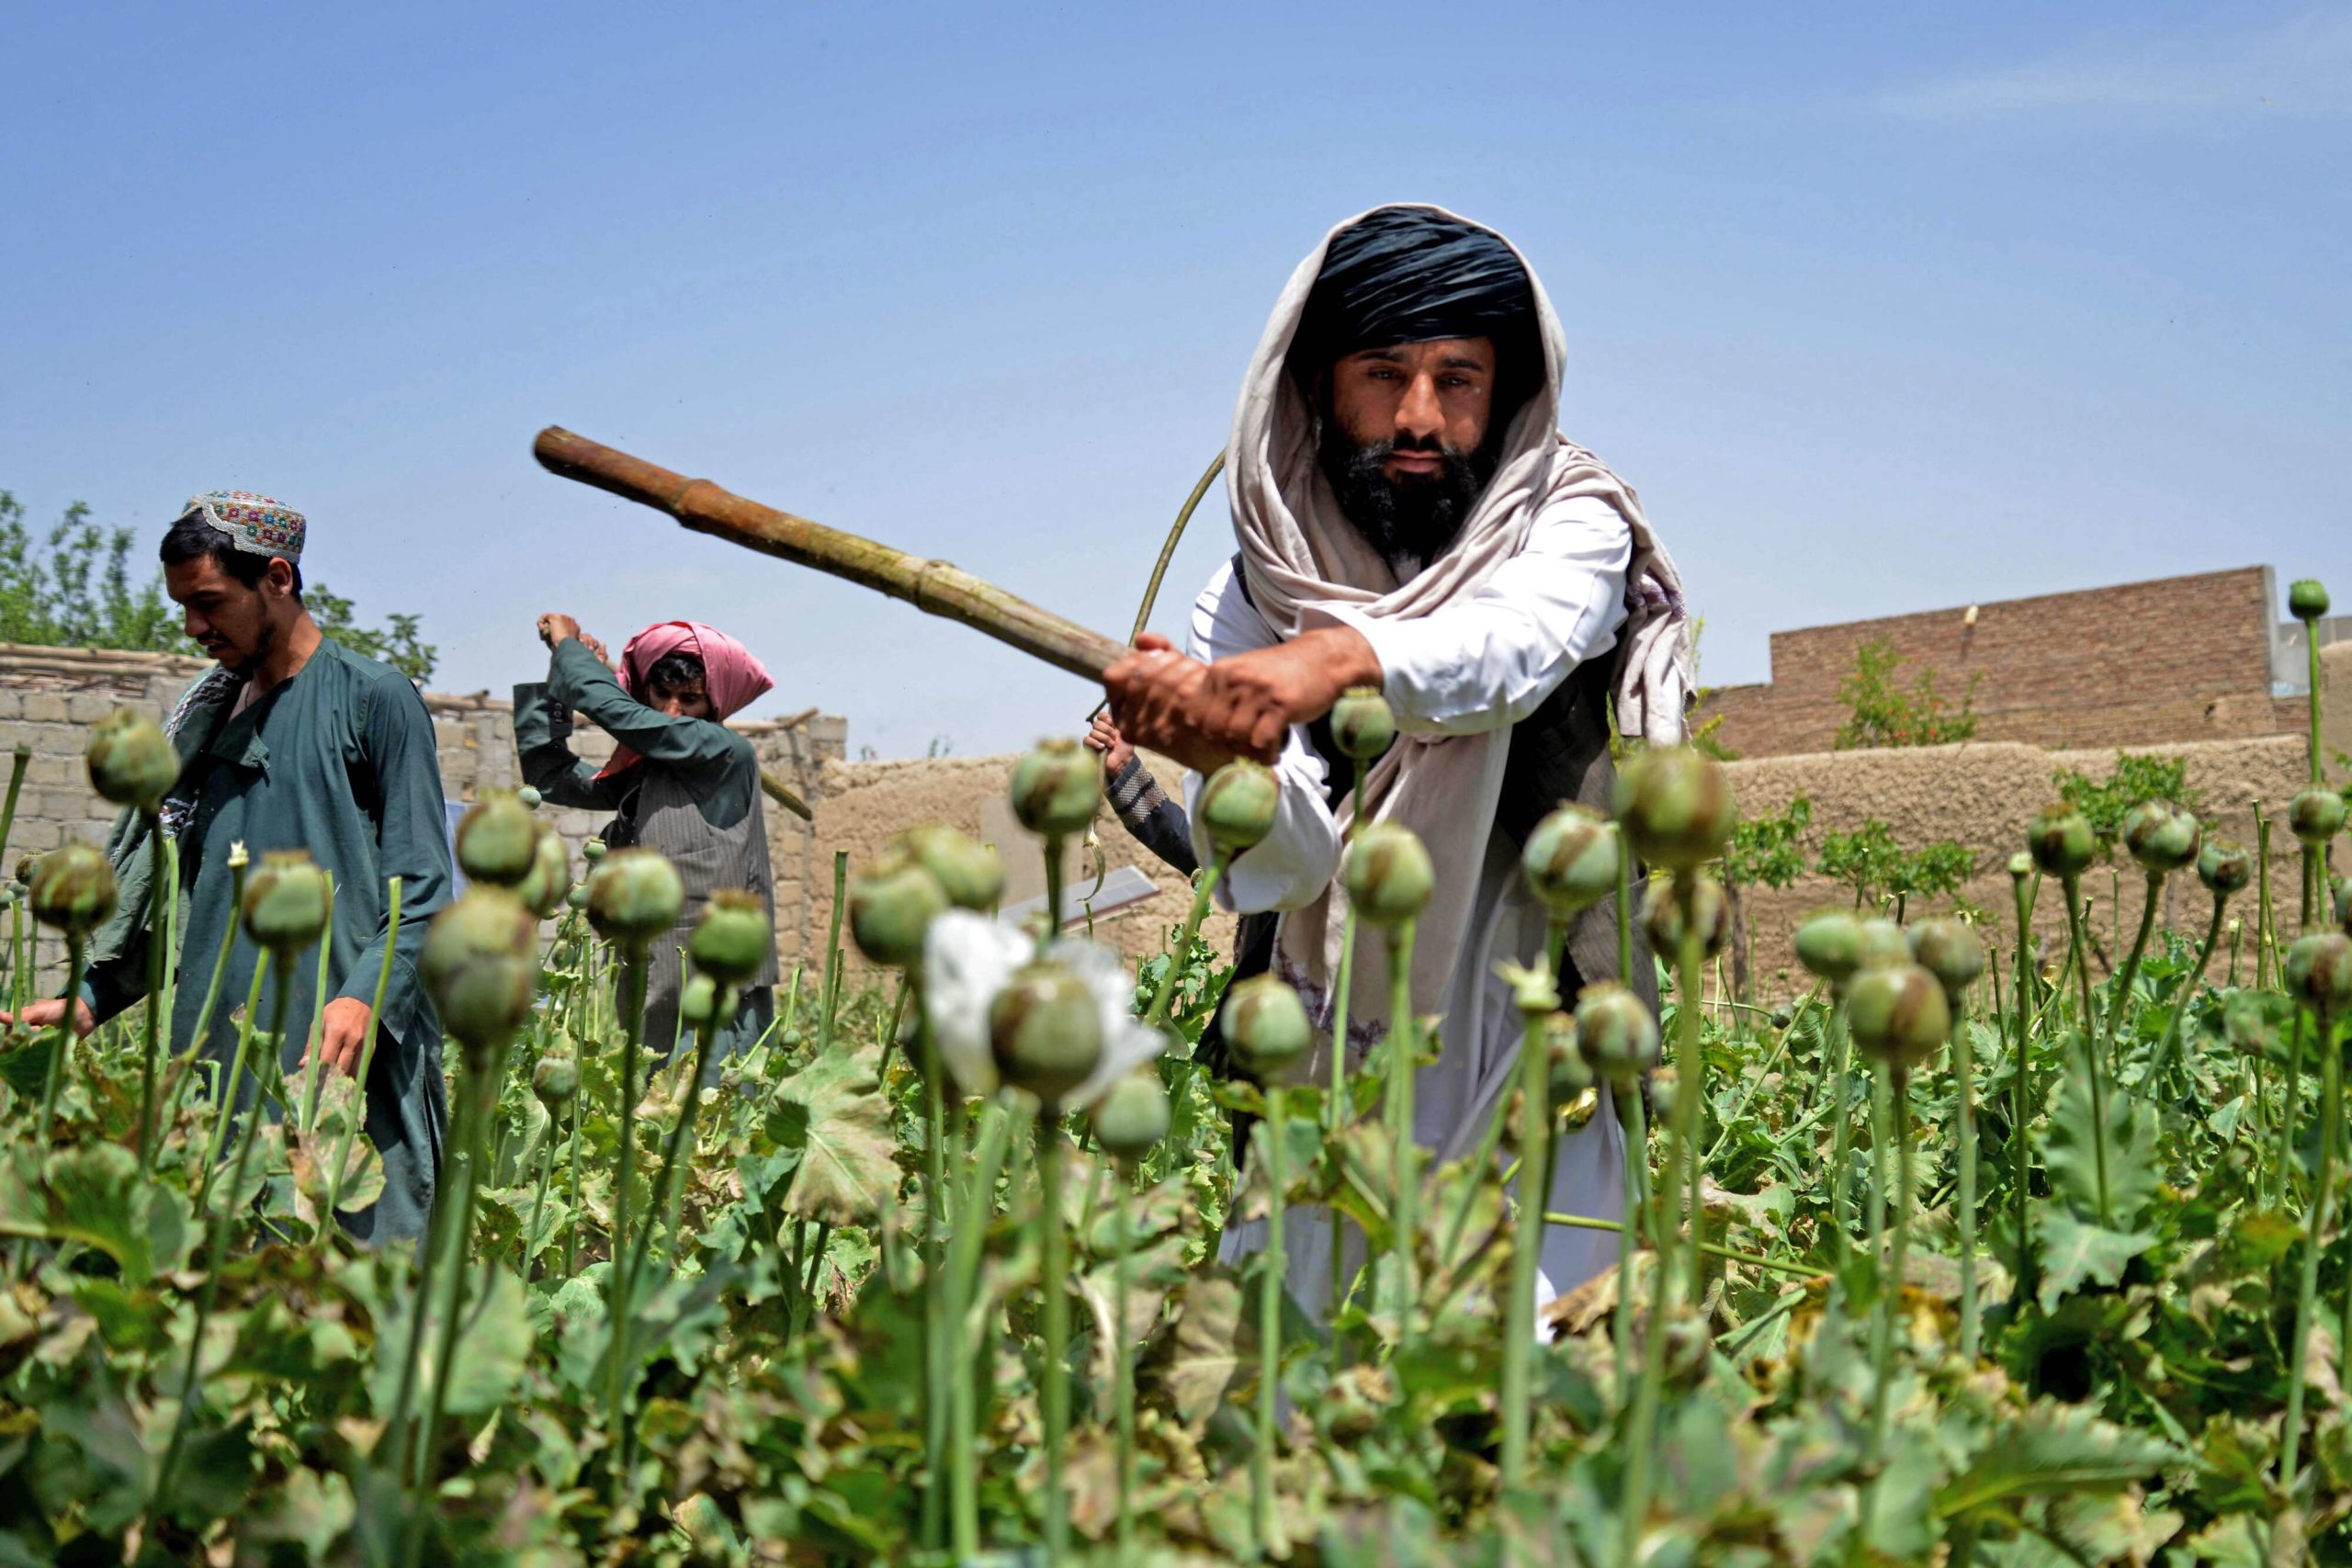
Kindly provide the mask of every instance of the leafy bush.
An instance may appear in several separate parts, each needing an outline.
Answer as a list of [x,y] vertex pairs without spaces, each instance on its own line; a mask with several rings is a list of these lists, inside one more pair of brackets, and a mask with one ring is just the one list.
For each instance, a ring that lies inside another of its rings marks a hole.
[[1939,840],[1911,852],[1896,843],[1887,824],[1875,817],[1866,818],[1859,829],[1826,835],[1817,866],[1820,873],[1852,888],[1857,907],[1878,905],[1894,898],[1896,919],[1902,919],[1911,897],[1930,897],[1956,893],[1975,873],[1976,852],[1952,840]]
[[1970,739],[1978,728],[1972,703],[1979,677],[1972,673],[1956,711],[1937,689],[1934,671],[1923,669],[1907,688],[1895,683],[1895,671],[1909,659],[1896,650],[1890,637],[1882,636],[1864,641],[1856,649],[1854,671],[1839,683],[1838,698],[1849,714],[1832,743],[1838,750],[1942,745]]

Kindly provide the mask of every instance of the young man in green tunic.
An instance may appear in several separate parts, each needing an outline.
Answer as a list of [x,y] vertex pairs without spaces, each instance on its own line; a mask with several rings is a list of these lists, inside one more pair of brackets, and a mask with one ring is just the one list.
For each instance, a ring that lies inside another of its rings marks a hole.
[[[422,1236],[431,1207],[447,1119],[438,1020],[416,972],[428,921],[447,902],[453,874],[433,724],[415,688],[402,673],[325,638],[301,600],[302,517],[278,502],[243,491],[214,491],[192,499],[161,545],[168,593],[183,609],[185,632],[220,663],[185,693],[166,726],[181,758],[182,773],[161,815],[179,848],[182,956],[171,1040],[227,1069],[237,1042],[231,1016],[249,990],[260,952],[237,932],[206,1040],[191,1042],[214,954],[235,923],[231,851],[306,850],[334,878],[334,901],[319,1049],[324,1067],[356,1077],[371,1033],[376,1042],[365,1086],[366,1130],[382,1157],[386,1185],[378,1201],[343,1216],[351,1234],[371,1242]],[[150,857],[140,818],[127,812],[107,843],[123,890],[118,915],[93,938],[91,968],[75,1021],[82,1033],[144,998],[148,974],[145,918]],[[314,1011],[317,961],[308,954],[291,973],[288,1019],[307,1021]],[[371,1010],[389,942],[388,880],[401,878],[401,920],[379,1019]],[[299,1072],[309,1051],[304,1024],[290,1022],[280,1057],[288,1073]],[[26,1009],[26,1023],[54,1023],[64,1004],[49,1000]],[[255,1087],[247,1076],[237,1097],[250,1110]]]

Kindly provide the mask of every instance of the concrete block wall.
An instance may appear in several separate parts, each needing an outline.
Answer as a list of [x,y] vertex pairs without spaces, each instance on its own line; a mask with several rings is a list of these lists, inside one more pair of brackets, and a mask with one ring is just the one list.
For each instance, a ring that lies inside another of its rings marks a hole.
[[2294,728],[2295,705],[2272,697],[2273,573],[2258,567],[1996,603],[1963,607],[1773,634],[1770,682],[1717,689],[1701,716],[1722,715],[1721,739],[1744,757],[1827,751],[1849,713],[1838,688],[1853,671],[1858,647],[1883,636],[1907,660],[1894,677],[1905,687],[1927,670],[1954,710],[1975,676],[1976,739],[2061,747],[2131,746],[2266,735]]

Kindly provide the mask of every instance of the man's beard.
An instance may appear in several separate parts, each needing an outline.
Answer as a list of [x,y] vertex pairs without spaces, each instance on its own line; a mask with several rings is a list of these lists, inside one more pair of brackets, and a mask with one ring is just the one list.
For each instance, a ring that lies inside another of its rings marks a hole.
[[[1450,546],[1495,473],[1498,462],[1490,443],[1474,453],[1430,439],[1386,441],[1358,446],[1334,419],[1318,419],[1317,437],[1318,461],[1345,516],[1380,554],[1392,563],[1409,558],[1426,567]],[[1443,463],[1436,474],[1392,479],[1385,470],[1385,460],[1397,450],[1439,454]]]

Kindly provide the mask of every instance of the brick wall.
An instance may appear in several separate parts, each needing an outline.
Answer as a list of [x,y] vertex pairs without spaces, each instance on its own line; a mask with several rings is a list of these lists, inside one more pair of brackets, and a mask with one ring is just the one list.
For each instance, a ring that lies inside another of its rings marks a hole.
[[1973,676],[1977,740],[2015,740],[2050,748],[2143,747],[2166,742],[2260,737],[2297,727],[2301,699],[2283,703],[2272,697],[2272,583],[2269,570],[2258,567],[1983,604],[1971,624],[1965,606],[1772,635],[1770,682],[1718,689],[1701,713],[1722,716],[1721,739],[1745,757],[1827,751],[1849,712],[1837,694],[1862,643],[1883,636],[1907,659],[1894,677],[1904,687],[1927,670],[1955,706]]
[[[36,648],[0,643],[0,769],[6,752],[20,743],[31,750],[7,857],[55,848],[69,836],[101,841],[114,818],[114,810],[90,791],[83,761],[89,724],[119,706],[133,706],[162,720],[179,694],[210,664],[200,659],[114,651]],[[424,697],[434,724],[445,789],[450,801],[471,801],[480,790],[520,784],[509,703],[482,694],[427,694]],[[778,941],[786,960],[823,946],[824,931],[814,922],[830,899],[830,856],[816,882],[817,851],[810,825],[766,801],[771,854],[776,877]],[[814,807],[822,794],[824,763],[844,757],[846,721],[810,711],[783,720],[752,721],[735,727],[751,739],[764,769]],[[574,852],[607,820],[605,813],[546,808]],[[584,724],[574,738],[579,755],[599,760],[610,754],[610,741]]]

